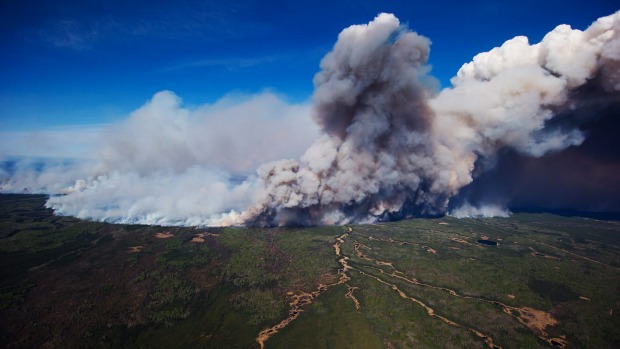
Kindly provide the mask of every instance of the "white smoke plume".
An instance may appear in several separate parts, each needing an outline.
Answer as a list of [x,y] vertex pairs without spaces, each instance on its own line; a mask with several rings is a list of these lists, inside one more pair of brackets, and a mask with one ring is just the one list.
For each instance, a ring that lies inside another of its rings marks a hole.
[[[310,116],[310,107],[306,104],[289,104],[275,94],[267,92],[252,96],[228,96],[212,104],[190,109],[182,107],[180,98],[168,90],[156,94],[142,107],[131,114],[126,120],[99,131],[101,141],[94,161],[52,161],[48,159],[10,158],[4,160],[4,166],[0,166],[0,192],[62,194],[52,196],[46,204],[58,214],[108,222],[174,225],[230,225],[229,217],[249,206],[253,199],[253,176],[246,178],[260,163],[286,157],[299,157],[317,136],[317,128]],[[71,136],[66,130],[63,137]]]
[[[251,224],[264,225],[343,224],[447,212],[448,202],[492,163],[493,158],[505,148],[533,158],[583,143],[585,136],[578,126],[594,115],[574,117],[575,113],[594,103],[620,104],[620,12],[598,20],[583,32],[562,24],[545,36],[541,43],[530,45],[526,37],[517,37],[488,52],[481,53],[459,70],[450,87],[437,93],[437,82],[429,73],[430,40],[407,29],[394,15],[382,13],[367,25],[355,25],[343,30],[332,50],[323,59],[316,77],[312,106],[290,106],[271,94],[236,105],[215,105],[192,111],[181,108],[179,99],[170,92],[163,92],[110,131],[98,165],[88,177],[76,183],[65,196],[54,196],[47,202],[57,213],[104,221],[158,224],[207,225]],[[453,210],[453,215],[488,214],[487,208],[468,206]],[[257,166],[257,172],[240,183],[232,179],[230,173],[241,173]],[[207,114],[237,116],[236,123],[219,116],[215,122],[203,116]],[[316,139],[299,159],[302,149],[291,145],[302,145],[311,136]],[[319,129],[318,136],[307,122],[311,115]],[[264,122],[272,115],[281,115],[281,122]],[[490,214],[506,212],[498,206]]]
[[233,184],[228,174],[200,167],[192,167],[180,173],[158,172],[147,175],[141,175],[136,172],[121,172],[115,171],[88,181],[79,180],[67,195],[50,197],[47,206],[53,208],[57,214],[74,216],[81,218],[120,223],[193,226],[228,225],[235,223],[235,211],[247,206],[252,202],[252,185],[249,180],[239,184]]
[[274,94],[268,92],[250,97],[240,97],[228,96],[211,105],[207,105],[191,110],[182,107],[180,98],[170,91],[163,91],[155,94],[151,100],[139,109],[133,112],[127,120],[108,129],[104,137],[106,141],[100,155],[103,174],[109,171],[132,172],[145,175],[160,171],[182,172],[192,167],[201,166],[219,169],[231,173],[251,173],[262,163],[283,157],[298,157],[316,137],[316,126],[311,122],[310,109],[307,105],[290,105]]
[[468,203],[466,203],[461,206],[449,212],[449,215],[458,218],[479,218],[502,217],[510,217],[510,212],[504,208],[500,206],[494,205],[486,205],[474,206]]
[[85,160],[71,160],[52,158],[9,157],[0,159],[0,193],[22,193],[39,194],[60,193],[65,191],[69,186],[73,186],[76,180],[87,177],[92,171],[94,162]]
[[429,40],[406,30],[392,14],[381,14],[367,25],[353,26],[343,31],[333,49],[321,62],[321,70],[315,78],[315,117],[323,134],[306,152],[301,163],[288,160],[264,165],[258,170],[265,195],[247,211],[248,218],[260,224],[322,223],[345,223],[358,220],[386,219],[424,213],[445,213],[449,199],[473,180],[473,173],[477,160],[491,157],[501,149],[507,147],[531,156],[538,156],[582,143],[584,136],[577,128],[549,127],[550,121],[562,111],[579,107],[574,91],[588,84],[600,84],[617,102],[620,83],[616,67],[620,59],[620,12],[600,19],[584,32],[562,25],[547,35],[540,44],[529,45],[526,38],[520,37],[507,41],[503,46],[476,56],[472,62],[464,65],[453,80],[453,87],[434,95],[426,64],[429,51]]

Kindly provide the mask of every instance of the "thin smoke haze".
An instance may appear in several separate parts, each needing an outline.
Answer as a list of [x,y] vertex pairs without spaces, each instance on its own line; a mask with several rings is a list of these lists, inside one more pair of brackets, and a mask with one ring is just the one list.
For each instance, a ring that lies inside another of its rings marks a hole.
[[[56,184],[41,181],[27,171],[0,174],[3,192],[18,192],[32,183],[41,183],[36,191],[65,194],[50,197],[46,205],[58,214],[111,222],[174,225],[284,225],[343,224],[447,213],[451,203],[494,166],[506,151],[527,158],[539,158],[582,144],[588,135],[581,127],[600,117],[600,112],[620,105],[620,11],[596,21],[583,32],[562,24],[546,35],[540,43],[530,44],[526,37],[516,37],[493,49],[479,54],[457,72],[450,87],[438,92],[428,64],[431,40],[408,29],[394,15],[383,13],[367,24],[350,26],[341,32],[333,48],[322,60],[314,81],[315,90],[310,105],[292,105],[269,92],[243,100],[227,100],[195,110],[184,109],[179,98],[171,92],[162,91],[125,121],[107,129],[95,164],[68,172],[60,183],[73,182],[59,190]],[[507,207],[482,201],[472,205],[462,197],[463,206],[450,209],[454,216],[507,214]],[[250,173],[257,168],[254,173],[239,180],[237,175]]]

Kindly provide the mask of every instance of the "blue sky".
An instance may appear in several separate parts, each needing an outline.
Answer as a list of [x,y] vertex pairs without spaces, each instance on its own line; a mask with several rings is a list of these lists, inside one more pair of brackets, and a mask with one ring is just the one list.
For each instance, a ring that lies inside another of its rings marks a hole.
[[380,12],[392,12],[412,29],[432,40],[431,55],[432,73],[446,86],[459,67],[481,51],[486,51],[517,35],[527,35],[531,42],[537,42],[558,24],[570,24],[573,28],[584,29],[597,18],[619,10],[614,0],[484,1],[198,1],[89,0],[71,1],[0,0],[0,130],[15,131],[82,125],[106,124],[124,118],[158,91],[173,90],[189,106],[211,103],[229,93],[253,94],[266,90],[274,91],[292,102],[308,101],[312,93],[312,78],[318,70],[321,57],[330,50],[341,30],[349,25],[369,22]]

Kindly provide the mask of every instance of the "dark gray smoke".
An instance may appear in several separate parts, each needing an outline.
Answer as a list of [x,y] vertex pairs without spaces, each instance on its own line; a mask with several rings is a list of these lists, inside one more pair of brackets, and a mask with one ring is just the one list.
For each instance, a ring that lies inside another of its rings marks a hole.
[[443,170],[451,165],[438,154],[440,146],[432,136],[433,113],[427,102],[432,94],[434,81],[426,75],[430,43],[428,39],[406,30],[393,15],[381,14],[370,24],[349,27],[342,32],[334,48],[321,62],[321,70],[314,79],[315,89],[314,97],[315,119],[321,128],[322,135],[305,153],[300,164],[290,159],[263,165],[258,172],[265,189],[264,196],[249,211],[251,222],[266,224],[317,223],[341,223],[403,215],[405,206],[411,211],[432,213],[440,211],[445,205],[447,198],[455,192],[447,182],[453,174]]
[[[316,119],[323,133],[304,155],[301,162],[286,160],[263,165],[258,171],[265,194],[245,213],[244,221],[260,224],[338,224],[445,212],[450,198],[472,182],[475,173],[484,171],[503,148],[525,156],[538,157],[582,143],[585,136],[577,127],[581,121],[571,116],[582,102],[576,91],[594,83],[607,94],[607,103],[617,101],[620,84],[617,67],[620,60],[620,13],[600,19],[584,32],[560,26],[546,36],[540,44],[530,45],[525,37],[518,37],[491,51],[480,54],[462,68],[453,80],[454,87],[435,95],[426,64],[429,52],[429,40],[405,29],[393,15],[381,14],[367,25],[352,26],[343,31],[333,49],[321,62],[321,70],[315,78],[314,106]],[[456,215],[478,214],[480,209],[465,202]],[[500,213],[501,209],[485,207],[482,211]]]
[[[452,199],[449,205],[457,212],[459,207],[467,206],[466,201],[475,207],[509,207],[515,210],[563,210],[578,211],[582,214],[597,212],[620,212],[620,138],[617,134],[620,130],[620,103],[616,103],[601,109],[587,110],[599,117],[591,118],[580,126],[588,138],[578,147],[572,147],[560,152],[550,153],[538,158],[524,156],[510,150],[500,151],[495,160],[495,166],[484,172]],[[584,114],[577,112],[579,119]]]
[[[296,115],[310,109],[320,134],[299,160],[283,160],[261,164],[255,174],[239,184],[225,170],[244,168],[256,160],[250,153],[265,156],[265,149],[288,149],[302,133],[287,132],[301,127],[285,127],[267,137],[252,127],[238,131],[270,141],[258,147],[247,143],[235,150],[246,137],[224,136],[210,126],[203,110],[191,111],[180,108],[178,98],[170,93],[158,93],[151,102],[133,114],[128,122],[115,126],[98,165],[89,177],[80,180],[62,196],[53,197],[47,202],[57,213],[105,221],[156,224],[205,225],[255,224],[259,225],[336,224],[382,220],[446,212],[449,207],[456,216],[506,215],[506,205],[537,199],[521,194],[518,188],[535,188],[530,180],[550,181],[538,171],[510,171],[530,179],[504,175],[503,168],[546,166],[544,160],[565,152],[585,166],[593,162],[571,150],[585,142],[590,125],[611,110],[614,118],[620,104],[620,12],[598,19],[586,31],[575,30],[560,24],[539,43],[531,45],[526,37],[517,37],[490,51],[481,53],[459,70],[450,87],[438,92],[436,80],[428,75],[429,39],[407,30],[394,15],[382,13],[367,25],[355,25],[342,30],[332,50],[322,59],[320,72],[316,75],[312,106],[288,106],[273,98],[260,99],[232,114],[250,116],[257,107]],[[561,157],[553,163],[554,173],[562,175],[570,172],[570,162]],[[502,190],[494,192],[480,182],[503,182]],[[616,170],[606,182],[617,186],[618,176]],[[603,168],[591,174],[598,178],[607,171]],[[237,163],[245,157],[247,165]],[[232,156],[221,153],[227,148]],[[284,144],[271,141],[282,138]]]

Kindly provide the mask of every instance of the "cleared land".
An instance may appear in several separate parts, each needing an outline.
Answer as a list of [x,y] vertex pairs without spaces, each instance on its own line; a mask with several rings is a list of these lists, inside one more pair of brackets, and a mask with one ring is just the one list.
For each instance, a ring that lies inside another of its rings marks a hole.
[[57,217],[43,207],[45,197],[33,195],[0,195],[0,342],[7,348],[38,347],[63,348],[106,347],[303,348],[537,348],[556,347],[579,348],[620,348],[620,223],[542,214],[516,214],[509,218],[487,219],[419,219],[388,223],[335,227],[257,229],[251,228],[204,229],[119,225],[81,221],[70,217]]

